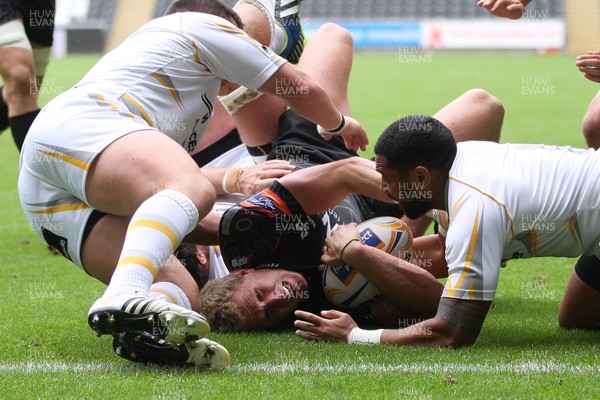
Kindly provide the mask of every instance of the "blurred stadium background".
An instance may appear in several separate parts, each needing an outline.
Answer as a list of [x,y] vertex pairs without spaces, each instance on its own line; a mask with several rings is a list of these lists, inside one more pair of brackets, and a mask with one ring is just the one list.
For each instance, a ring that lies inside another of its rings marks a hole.
[[[476,6],[476,0],[303,0],[302,5],[302,20],[308,35],[325,21],[333,21],[341,24],[350,30],[354,37],[357,49],[385,49],[394,50],[404,46],[444,50],[495,50],[502,49],[526,51],[579,53],[595,48],[600,38],[600,2],[596,0],[533,0],[523,17],[517,22],[493,17],[486,11]],[[147,20],[162,15],[171,0],[57,0],[55,57],[70,53],[101,52],[112,48]],[[237,0],[225,0],[231,5]]]

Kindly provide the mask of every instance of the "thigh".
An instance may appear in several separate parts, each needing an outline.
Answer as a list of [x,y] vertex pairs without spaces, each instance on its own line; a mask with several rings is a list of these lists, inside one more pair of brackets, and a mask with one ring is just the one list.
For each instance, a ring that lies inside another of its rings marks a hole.
[[[105,148],[120,138],[136,131],[152,129],[142,119],[134,116],[116,102],[109,98],[72,89],[51,101],[40,113],[30,128],[22,150],[22,165],[33,174],[52,185],[63,189],[90,206],[86,191],[86,181],[94,161]],[[115,163],[112,170],[121,171],[121,165]],[[99,210],[109,214],[111,210]]]
[[559,322],[560,326],[566,328],[589,329],[594,329],[598,327],[600,323],[600,260],[593,256],[582,256],[579,260],[571,276],[566,289],[565,294],[561,302],[559,312]]
[[81,247],[85,232],[85,227],[93,209],[71,194],[63,189],[50,184],[33,175],[26,169],[22,169],[19,176],[18,187],[21,204],[32,229],[49,245],[69,260],[84,270],[81,255]]
[[130,133],[118,139],[105,148],[93,162],[89,170],[85,189],[89,202],[93,207],[110,214],[131,216],[144,200],[163,190],[172,189],[185,194],[193,201],[202,217],[208,213],[214,202],[214,189],[203,176],[198,166],[181,146],[161,132],[153,130],[144,130]]

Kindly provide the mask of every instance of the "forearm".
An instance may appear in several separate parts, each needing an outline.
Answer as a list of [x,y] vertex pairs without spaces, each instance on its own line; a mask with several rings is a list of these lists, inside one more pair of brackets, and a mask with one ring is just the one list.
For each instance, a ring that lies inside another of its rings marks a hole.
[[351,193],[356,193],[386,201],[391,201],[380,189],[381,175],[375,170],[373,162],[357,157],[353,157],[344,160],[304,169],[279,180],[294,196],[307,214],[314,214],[338,204]]
[[267,81],[264,85],[258,89],[262,92],[269,93],[278,97],[285,101],[290,108],[300,115],[314,123],[322,126],[327,129],[334,129],[340,124],[340,113],[327,93],[311,78],[306,74],[288,64],[284,64],[277,73]]
[[407,328],[395,330],[384,330],[379,341],[384,344],[442,347],[460,347],[472,345],[477,339],[490,306],[492,302],[484,301],[476,301],[441,298],[436,317],[411,326]]
[[234,193],[241,193],[240,184],[240,177],[243,172],[243,168],[202,168],[201,170],[203,174],[215,188],[217,195],[224,195]]
[[439,300],[443,291],[443,285],[435,279],[435,277],[425,270],[413,264],[377,249],[353,241],[345,250],[343,256],[343,261],[361,273],[381,290],[385,298],[397,308],[405,313],[417,315],[428,318],[434,316],[438,307]]

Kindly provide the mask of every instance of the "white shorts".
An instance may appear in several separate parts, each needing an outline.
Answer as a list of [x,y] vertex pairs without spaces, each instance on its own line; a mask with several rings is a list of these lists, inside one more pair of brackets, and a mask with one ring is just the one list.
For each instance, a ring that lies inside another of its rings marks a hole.
[[49,244],[82,269],[81,250],[84,231],[88,220],[93,211],[87,199],[85,188],[88,171],[96,156],[114,141],[132,132],[153,129],[144,120],[132,114],[114,98],[97,93],[89,93],[81,89],[73,89],[56,98],[43,109],[32,125],[25,140],[21,155],[18,187],[21,203],[32,228]]

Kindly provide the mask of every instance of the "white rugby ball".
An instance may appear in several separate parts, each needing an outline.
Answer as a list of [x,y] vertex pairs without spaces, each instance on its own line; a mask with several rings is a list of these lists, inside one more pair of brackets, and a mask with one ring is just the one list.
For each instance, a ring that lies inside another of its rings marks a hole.
[[[381,296],[381,291],[359,272],[346,265],[326,266],[323,275],[323,289],[328,300],[334,305],[349,308],[355,308],[371,304]],[[403,221],[394,217],[378,217],[363,222],[357,226],[362,244],[371,246],[408,261],[411,256],[413,238],[409,226]]]

